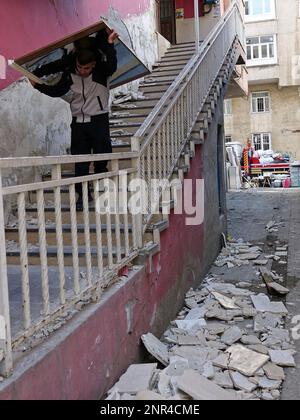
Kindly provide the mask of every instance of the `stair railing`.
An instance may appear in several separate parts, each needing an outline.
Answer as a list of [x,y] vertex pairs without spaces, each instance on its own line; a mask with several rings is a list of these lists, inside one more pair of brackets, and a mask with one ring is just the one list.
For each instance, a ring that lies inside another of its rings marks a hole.
[[140,152],[140,177],[147,186],[144,206],[147,210],[143,222],[145,231],[152,217],[153,210],[158,203],[153,203],[153,179],[163,181],[167,185],[177,165],[199,115],[205,103],[214,83],[231,48],[237,40],[244,46],[244,23],[238,3],[234,2],[201,46],[199,53],[195,54],[180,73],[138,130],[132,140],[132,151]]
[[[138,172],[138,154],[129,152],[100,155],[46,157],[11,158],[0,159],[0,374],[7,377],[12,373],[13,365],[12,350],[36,333],[45,330],[48,326],[55,330],[57,318],[73,310],[77,303],[99,300],[103,289],[115,279],[123,268],[136,258],[143,244],[141,220],[137,213],[128,207],[131,197],[130,191],[134,194],[134,188],[129,187],[132,183],[137,185],[136,179]],[[1,180],[6,169],[43,168],[51,168],[51,180],[11,186],[3,186]],[[111,168],[108,173],[85,176],[64,178],[62,172],[62,165],[88,162],[111,161]],[[17,216],[13,233],[16,237],[8,247],[8,233],[6,227],[4,210],[6,198],[12,198],[17,204]],[[21,280],[16,286],[21,299],[19,305],[12,311],[9,306],[9,288],[10,273],[8,263],[17,265],[17,276]],[[76,211],[76,195],[75,186],[82,182],[83,194],[83,212]],[[40,309],[34,310],[32,299],[32,290],[40,294]],[[35,217],[34,238],[35,244],[31,244],[29,235],[33,235],[30,215],[33,211]],[[94,207],[89,206],[89,187],[92,183],[94,192]],[[49,208],[44,197],[53,190],[54,203]],[[36,206],[28,206],[28,194],[36,194]],[[50,258],[55,260],[55,273],[50,273]],[[66,204],[62,203],[62,187],[67,191]],[[51,224],[47,223],[47,216],[55,206]],[[30,263],[33,253],[37,260],[35,268]],[[54,245],[51,252],[49,245],[50,235]],[[79,225],[82,238],[79,242]],[[91,234],[92,224],[94,226],[92,239]]]

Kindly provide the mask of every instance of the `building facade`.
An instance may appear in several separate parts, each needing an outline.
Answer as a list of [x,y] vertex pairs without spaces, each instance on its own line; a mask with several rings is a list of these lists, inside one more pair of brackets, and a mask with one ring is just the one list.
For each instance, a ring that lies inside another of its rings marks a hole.
[[271,149],[275,152],[289,154],[293,160],[300,160],[300,65],[299,47],[300,35],[300,0],[292,0],[288,2],[280,0],[245,0],[246,12],[247,64],[249,83],[249,97],[234,99],[228,98],[225,104],[225,128],[227,141],[238,141],[245,144],[250,137],[256,150],[266,150]]

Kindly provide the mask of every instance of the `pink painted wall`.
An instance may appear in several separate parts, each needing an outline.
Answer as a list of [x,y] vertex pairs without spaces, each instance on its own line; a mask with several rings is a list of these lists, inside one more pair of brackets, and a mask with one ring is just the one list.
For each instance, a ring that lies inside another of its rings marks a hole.
[[[124,18],[133,15],[143,14],[150,7],[150,0],[132,0],[128,1],[120,0],[30,0],[23,1],[19,0],[10,0],[1,4],[0,27],[0,54],[7,59],[13,59],[35,50],[92,24],[96,23],[101,15],[105,15],[111,4]],[[0,89],[2,89],[14,81],[19,78],[19,74],[9,69],[8,68],[6,80],[0,80]]]
[[[190,18],[194,18],[194,0],[176,0],[176,8],[183,8],[184,10],[184,18],[186,19]],[[199,16],[203,16],[202,11],[203,0],[199,0]]]

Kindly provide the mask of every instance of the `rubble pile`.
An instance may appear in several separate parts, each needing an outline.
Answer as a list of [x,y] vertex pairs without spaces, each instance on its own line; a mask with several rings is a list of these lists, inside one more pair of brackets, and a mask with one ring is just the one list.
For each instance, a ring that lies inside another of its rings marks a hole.
[[[241,287],[221,280],[219,276],[209,275],[199,289],[189,291],[186,296],[184,307],[160,340],[150,333],[141,337],[147,350],[157,363],[133,365],[128,370],[108,393],[109,400],[257,400],[280,400],[282,386],[285,376],[285,368],[295,367],[295,352],[289,329],[285,329],[285,322],[289,311],[281,300],[289,291],[277,282],[281,277],[262,266],[260,274],[266,285],[266,289],[281,298],[272,301],[266,293],[257,293],[251,290],[251,283],[237,283]],[[230,268],[256,261],[263,253],[259,247],[239,241],[229,243],[219,256],[215,264],[219,267],[226,266]]]

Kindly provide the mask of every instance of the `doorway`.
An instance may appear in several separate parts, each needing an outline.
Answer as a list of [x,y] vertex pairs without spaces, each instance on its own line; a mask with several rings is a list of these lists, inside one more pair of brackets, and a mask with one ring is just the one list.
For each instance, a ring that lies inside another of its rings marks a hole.
[[158,5],[159,9],[159,16],[160,32],[172,45],[176,44],[176,0],[160,0]]

